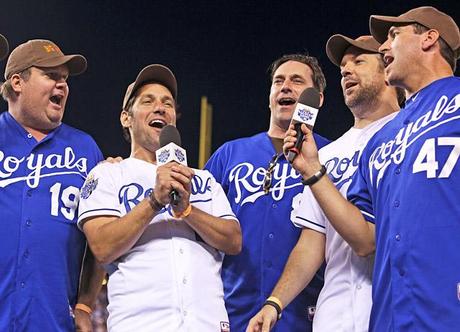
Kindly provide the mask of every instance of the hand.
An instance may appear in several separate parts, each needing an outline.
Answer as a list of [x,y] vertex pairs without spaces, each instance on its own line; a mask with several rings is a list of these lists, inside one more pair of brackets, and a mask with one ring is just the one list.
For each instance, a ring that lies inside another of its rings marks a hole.
[[269,305],[265,305],[255,316],[251,318],[247,327],[246,332],[267,332],[271,330],[275,324],[277,320],[277,311],[273,306]]
[[171,162],[158,167],[156,182],[154,190],[154,195],[157,201],[162,204],[165,205],[170,203],[170,193],[173,189],[179,194],[180,200],[177,205],[171,205],[171,206],[176,214],[180,214],[188,207],[191,190],[191,180],[194,175],[194,171],[188,167],[175,162]]
[[104,163],[106,162],[116,164],[114,163],[118,163],[124,160],[123,159],[121,156],[116,156],[118,157],[109,157],[99,163]]
[[[321,163],[319,162],[318,153],[317,147],[313,136],[313,132],[304,124],[302,124],[301,129],[304,134],[304,140],[303,140],[300,152],[294,159],[292,163],[292,167],[300,173],[305,180],[315,174],[321,167]],[[296,140],[296,132],[292,123],[289,128],[286,132],[284,140],[283,151],[287,157],[288,150],[295,146]]]
[[75,320],[76,332],[92,332],[92,325],[91,318],[89,314],[81,310],[75,308],[74,312]]

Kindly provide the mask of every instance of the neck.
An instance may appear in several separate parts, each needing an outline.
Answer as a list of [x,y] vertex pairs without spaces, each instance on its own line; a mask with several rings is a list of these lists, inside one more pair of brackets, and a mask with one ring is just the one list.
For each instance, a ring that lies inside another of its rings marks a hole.
[[289,122],[284,126],[286,127],[281,126],[278,124],[270,123],[270,126],[268,130],[268,135],[273,138],[279,138],[284,139],[286,131],[287,131],[290,122]]
[[392,113],[399,111],[399,106],[397,101],[396,92],[393,88],[386,88],[393,91],[382,94],[374,99],[369,101],[369,103],[360,105],[351,109],[350,109],[354,116],[354,128],[360,129],[364,128],[375,121],[385,117]]
[[156,155],[153,151],[153,154],[152,152],[140,147],[135,147],[137,148],[132,147],[130,157],[138,159],[154,164],[156,164]]
[[29,133],[38,141],[40,141],[46,137],[53,129],[46,130],[44,129],[36,128],[36,126],[33,126],[32,123],[34,121],[28,121],[28,119],[22,115],[26,112],[24,112],[16,108],[12,107],[11,108],[10,105],[8,110],[12,117]]
[[406,91],[406,99],[410,98],[411,96],[430,84],[435,81],[444,78],[452,76],[453,74],[451,67],[443,60],[441,61],[431,61],[429,64],[421,63],[416,70],[411,71],[411,75],[407,77],[407,79],[403,81],[401,85]]

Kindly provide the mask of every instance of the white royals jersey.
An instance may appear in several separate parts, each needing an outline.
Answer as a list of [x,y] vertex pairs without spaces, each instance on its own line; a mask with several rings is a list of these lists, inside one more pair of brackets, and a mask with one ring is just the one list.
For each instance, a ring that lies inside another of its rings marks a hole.
[[[208,245],[183,221],[173,218],[171,210],[167,205],[151,222],[137,242],[129,251],[107,267],[110,275],[108,285],[109,310],[108,326],[110,331],[163,331],[167,332],[184,331],[228,331],[229,325],[224,303],[222,282],[220,277],[223,253]],[[94,168],[81,191],[81,197],[79,209],[79,223],[90,217],[110,215],[120,217],[126,214],[145,197],[150,193],[155,184],[157,166],[135,158],[129,158],[117,164],[103,163]],[[221,187],[208,171],[196,170],[192,183],[192,193],[190,199],[192,205],[214,216],[231,219],[236,219]]]
[[[291,214],[291,221],[298,227],[307,227],[324,234],[326,238],[325,258],[327,264],[325,272],[325,282],[318,299],[317,306],[313,322],[313,331],[320,331],[349,332],[368,331],[369,318],[372,302],[371,293],[373,261],[373,257],[360,257],[355,254],[352,249],[335,230],[329,222],[314,197],[309,187],[305,187],[303,192],[293,199],[293,210]],[[361,129],[351,128],[337,140],[319,150],[320,161],[326,166],[328,175],[345,198],[352,177],[356,170],[361,153],[370,138],[384,125],[397,114],[393,113]]]

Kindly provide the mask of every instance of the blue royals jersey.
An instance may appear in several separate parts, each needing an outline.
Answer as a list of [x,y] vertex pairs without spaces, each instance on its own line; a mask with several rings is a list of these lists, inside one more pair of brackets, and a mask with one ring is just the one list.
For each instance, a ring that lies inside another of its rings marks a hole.
[[459,331],[460,327],[460,165],[460,78],[450,77],[435,81],[410,98],[398,115],[373,137],[362,154],[359,167],[348,193],[349,199],[362,211],[365,218],[376,225],[376,251],[373,286],[373,304],[370,326],[370,331]]
[[77,217],[76,213],[79,189],[82,185],[89,170],[102,159],[102,154],[91,137],[84,133],[63,124],[38,143],[8,112],[3,112],[0,116],[0,244],[2,255],[0,261],[0,331],[75,331],[71,308],[76,302],[81,264],[86,242],[83,233],[76,227]]
[[[265,132],[251,137],[239,139],[226,143],[216,151],[205,166],[221,184],[226,193],[233,210],[240,222],[243,238],[243,248],[241,254],[234,256],[225,256],[223,264],[222,276],[224,284],[225,301],[230,321],[231,330],[235,332],[245,331],[251,317],[259,311],[266,299],[271,293],[283,270],[291,251],[297,242],[301,230],[289,222],[293,197],[303,190],[300,176],[290,165],[284,156],[280,156],[275,167],[270,192],[266,195],[262,187],[267,167],[274,154],[276,153],[270,138]],[[317,276],[310,284],[283,312],[283,317],[275,326],[274,331],[290,332],[311,330],[311,320],[318,295],[323,283],[322,276]],[[327,140],[315,134],[315,139],[319,148],[327,144]]]

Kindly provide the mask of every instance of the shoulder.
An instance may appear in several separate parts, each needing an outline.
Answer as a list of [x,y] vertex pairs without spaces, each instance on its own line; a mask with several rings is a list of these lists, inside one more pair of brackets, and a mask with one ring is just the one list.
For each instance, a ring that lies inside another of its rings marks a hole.
[[330,140],[314,132],[313,134],[315,139],[316,144],[318,147],[319,148],[323,148],[321,147],[325,146],[331,142]]
[[58,135],[66,139],[73,141],[81,142],[85,144],[91,143],[97,146],[97,145],[95,141],[92,136],[85,132],[81,130],[68,125],[64,123],[63,123],[59,129],[59,131]]

